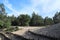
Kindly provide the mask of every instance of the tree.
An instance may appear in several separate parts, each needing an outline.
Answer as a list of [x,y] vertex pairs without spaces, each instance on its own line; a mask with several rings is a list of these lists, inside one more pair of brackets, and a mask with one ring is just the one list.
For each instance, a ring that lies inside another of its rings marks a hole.
[[34,13],[36,12],[33,12],[32,17],[30,22],[30,26],[42,26],[44,23],[44,21],[42,17],[36,14]]
[[22,15],[18,16],[19,24],[21,26],[28,26],[30,21],[30,16],[26,14],[27,15],[21,14]]
[[55,24],[58,23],[60,23],[60,12],[56,12],[55,16],[53,18]]
[[[1,28],[7,27],[7,26],[4,26],[9,24],[7,22],[11,23],[9,21],[7,21],[8,19],[7,19],[7,15],[4,7],[4,4],[0,4],[0,26]],[[8,27],[10,27],[8,26]],[[6,23],[7,23],[7,24]]]
[[0,14],[6,15],[5,8],[4,9],[4,4],[0,4]]
[[3,26],[6,28],[10,28],[11,24],[12,23],[8,20],[6,20]]
[[0,28],[3,28],[4,23],[1,19],[0,22]]
[[16,18],[13,14],[12,16],[8,16],[8,18],[11,22],[12,27],[13,26],[16,26],[17,25],[16,22]]
[[[4,9],[4,4],[0,4],[0,20],[4,20],[5,20],[6,16],[5,7]],[[4,18],[5,19],[3,19],[3,18]]]
[[45,17],[44,22],[45,25],[52,25],[54,23],[52,19],[47,17]]

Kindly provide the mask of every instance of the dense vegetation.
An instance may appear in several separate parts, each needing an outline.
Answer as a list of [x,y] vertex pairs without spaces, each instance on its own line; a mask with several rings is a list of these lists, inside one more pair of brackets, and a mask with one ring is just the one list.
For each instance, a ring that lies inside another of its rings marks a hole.
[[13,16],[15,15],[9,16],[8,17],[3,4],[0,4],[0,28],[9,28],[11,26],[39,26],[50,25],[58,23],[60,23],[60,12],[56,12],[55,16],[52,18],[47,17],[43,18],[43,17],[39,15],[34,12],[33,11],[32,16],[30,16],[26,14],[21,14],[17,17]]

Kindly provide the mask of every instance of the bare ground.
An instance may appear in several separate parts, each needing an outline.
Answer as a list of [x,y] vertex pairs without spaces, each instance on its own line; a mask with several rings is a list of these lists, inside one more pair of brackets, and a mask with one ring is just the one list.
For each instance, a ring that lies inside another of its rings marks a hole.
[[44,27],[19,27],[20,30],[13,32],[12,31],[13,34],[22,35],[27,31],[29,30],[32,31],[43,28],[46,28]]

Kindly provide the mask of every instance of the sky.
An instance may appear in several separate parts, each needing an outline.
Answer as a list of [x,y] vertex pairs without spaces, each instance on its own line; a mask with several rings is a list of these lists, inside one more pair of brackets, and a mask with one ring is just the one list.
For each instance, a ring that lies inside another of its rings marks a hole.
[[0,3],[3,3],[5,6],[6,11],[8,14],[6,15],[13,16],[11,15],[18,16],[21,14],[27,14],[31,16],[34,11],[35,13],[42,16],[43,18],[47,16],[49,17],[53,17],[57,11],[60,11],[60,0],[0,0]]

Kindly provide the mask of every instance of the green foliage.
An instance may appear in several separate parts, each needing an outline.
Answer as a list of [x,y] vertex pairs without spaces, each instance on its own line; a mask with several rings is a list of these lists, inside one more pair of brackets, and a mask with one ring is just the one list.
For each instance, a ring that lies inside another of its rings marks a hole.
[[60,23],[60,12],[56,12],[55,16],[53,18],[55,24],[58,23]]
[[9,28],[11,25],[11,23],[9,20],[5,21],[4,26],[4,27]]
[[0,13],[5,15],[5,11],[4,4],[0,4]]
[[11,27],[6,29],[5,31],[10,32],[16,31],[20,29],[16,26],[17,27]]
[[45,25],[52,25],[54,23],[52,19],[47,17],[45,17],[44,22]]
[[31,26],[40,26],[44,24],[44,21],[42,17],[36,14],[34,13],[36,12],[33,12],[32,17],[30,23]]
[[4,28],[3,27],[4,22],[1,20],[0,21],[0,28]]
[[15,16],[13,15],[7,18],[11,21],[11,25],[16,26],[17,24],[17,20]]
[[4,31],[11,32],[15,31],[14,30],[14,28],[8,28]]
[[15,30],[15,31],[19,30],[19,29],[16,25]]
[[30,16],[29,15],[25,15],[23,14],[18,17],[19,21],[19,25],[24,26],[28,26],[30,21]]
[[6,15],[5,9],[3,4],[0,4],[0,28],[5,28],[6,26],[6,28],[10,26],[10,23],[7,18],[7,13]]

